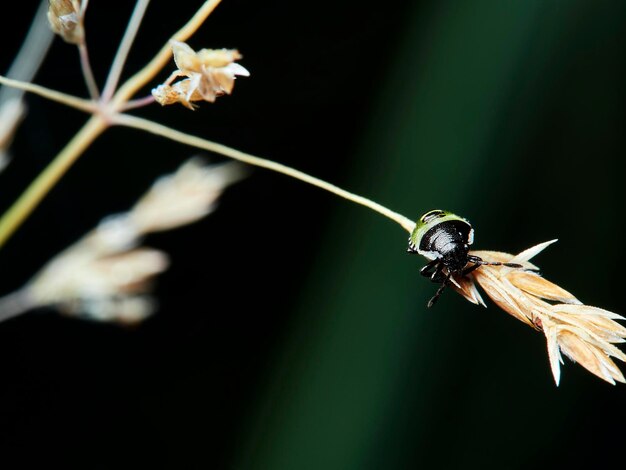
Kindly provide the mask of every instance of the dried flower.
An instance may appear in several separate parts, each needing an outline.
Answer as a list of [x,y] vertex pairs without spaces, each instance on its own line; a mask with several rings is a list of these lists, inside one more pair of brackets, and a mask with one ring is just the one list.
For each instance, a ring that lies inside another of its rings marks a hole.
[[584,305],[570,293],[540,276],[535,265],[531,264],[529,260],[555,241],[553,240],[535,246],[515,256],[506,253],[486,251],[476,251],[471,253],[488,260],[521,264],[525,269],[517,269],[499,266],[482,266],[463,278],[457,280],[454,289],[474,304],[484,304],[474,284],[478,283],[492,300],[502,309],[521,321],[545,334],[551,369],[557,386],[560,379],[560,366],[563,362],[561,352],[600,378],[612,384],[616,381],[625,382],[624,377],[611,358],[613,357],[626,362],[626,355],[613,344],[623,342],[626,337],[626,328],[614,320],[624,320],[623,316],[598,308]]
[[53,31],[60,36],[67,42],[73,44],[81,44],[84,40],[84,30],[82,22],[81,0],[49,0],[48,16],[48,20]]
[[[155,100],[163,106],[179,102],[190,109],[194,109],[192,102],[201,100],[213,102],[220,96],[231,93],[237,76],[250,76],[249,72],[242,66],[234,61],[242,58],[241,54],[236,50],[221,49],[217,50],[209,49],[202,49],[196,53],[188,44],[177,41],[171,41],[174,60],[178,68],[169,80],[152,90]],[[171,81],[183,75],[187,78],[171,85]]]
[[203,165],[200,159],[194,158],[182,165],[174,174],[161,177],[137,203],[130,211],[105,218],[96,228],[54,258],[19,291],[19,296],[12,294],[0,300],[0,319],[9,317],[30,309],[42,306],[53,306],[63,313],[92,320],[134,323],[144,319],[154,311],[155,303],[149,294],[154,276],[167,269],[169,262],[166,253],[153,249],[139,247],[142,239],[148,233],[171,229],[191,223],[207,215],[215,209],[217,200],[226,187],[241,178],[243,174],[238,163],[214,165]]

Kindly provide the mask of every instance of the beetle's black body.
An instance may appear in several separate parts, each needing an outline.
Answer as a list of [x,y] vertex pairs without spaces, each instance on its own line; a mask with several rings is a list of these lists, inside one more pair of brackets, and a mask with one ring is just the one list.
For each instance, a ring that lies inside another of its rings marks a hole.
[[474,232],[470,223],[466,220],[449,212],[438,210],[432,210],[422,216],[417,223],[409,239],[409,245],[408,252],[422,255],[431,260],[420,272],[424,276],[441,285],[435,294],[428,303],[428,307],[432,306],[438,299],[447,285],[451,282],[456,283],[453,276],[462,277],[483,265],[503,265],[520,269],[521,265],[511,263],[489,262],[482,260],[480,257],[468,254],[473,241]]
[[434,226],[424,233],[420,241],[419,250],[424,252],[437,253],[441,256],[438,260],[442,264],[449,270],[457,272],[463,269],[468,262],[469,245],[468,240],[472,229],[470,225],[463,221],[453,220],[449,220],[440,223]]

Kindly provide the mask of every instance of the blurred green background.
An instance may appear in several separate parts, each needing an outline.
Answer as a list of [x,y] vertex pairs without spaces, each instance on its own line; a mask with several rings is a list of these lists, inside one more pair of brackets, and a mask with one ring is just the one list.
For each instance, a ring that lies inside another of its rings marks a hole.
[[[32,315],[0,325],[0,343],[8,363],[0,413],[4,451],[45,448],[46,461],[92,468],[150,467],[155,468],[292,469],[528,468],[546,465],[569,468],[622,466],[626,386],[611,387],[567,360],[557,389],[550,374],[544,338],[490,304],[482,310],[448,291],[433,310],[424,306],[437,287],[418,276],[424,260],[405,254],[407,233],[379,215],[277,175],[256,170],[248,181],[227,192],[219,212],[196,226],[149,239],[150,244],[171,252],[175,264],[158,285],[162,311],[135,331],[91,325],[47,315]],[[315,174],[415,218],[434,207],[454,211],[474,223],[476,248],[515,252],[555,237],[560,239],[536,260],[545,275],[586,302],[623,314],[624,206],[623,158],[626,141],[626,1],[336,1],[331,4],[226,0],[191,43],[193,47],[238,47],[253,77],[238,81],[234,95],[193,113],[183,109],[149,109],[140,114]],[[88,229],[104,214],[124,209],[158,174],[173,169],[190,151],[134,132],[116,129],[100,139],[0,255],[5,291],[18,286],[53,254]],[[16,161],[0,178],[4,208],[85,119],[77,113],[32,97],[30,115],[16,141]],[[137,67],[201,2],[188,1],[173,10],[164,2],[153,2],[130,64]],[[94,64],[102,77],[131,6],[111,7],[92,0],[90,40],[103,59]],[[37,82],[83,94],[75,56],[70,48],[57,42]],[[21,37],[5,32],[4,69]],[[28,15],[15,13],[24,32]],[[25,453],[27,463],[42,456]]]

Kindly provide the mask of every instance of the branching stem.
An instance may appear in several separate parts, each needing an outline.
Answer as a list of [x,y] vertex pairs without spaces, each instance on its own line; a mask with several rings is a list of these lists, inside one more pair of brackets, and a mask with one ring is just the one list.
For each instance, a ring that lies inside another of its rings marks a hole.
[[0,219],[0,246],[4,245],[6,241],[32,212],[41,201],[56,184],[76,160],[84,151],[108,126],[105,120],[98,116],[93,116],[73,138],[49,165],[45,168],[11,207]]
[[[165,45],[152,61],[125,83],[110,101],[106,99],[116,85],[129,49],[149,0],[139,0],[128,28],[117,55],[99,104],[40,86],[0,77],[0,84],[21,89],[86,112],[93,115],[83,127],[0,219],[0,247],[5,243],[92,142],[113,123],[146,131],[190,146],[217,153],[248,164],[280,173],[328,191],[340,197],[371,209],[394,221],[411,233],[415,225],[412,220],[371,200],[353,193],[320,179],[285,165],[240,151],[227,146],[184,133],[145,119],[125,114],[119,114],[121,110],[145,104],[151,97],[133,101],[128,100],[165,66],[171,55],[170,44]],[[190,21],[173,36],[173,40],[184,41],[193,34],[221,0],[207,0]]]

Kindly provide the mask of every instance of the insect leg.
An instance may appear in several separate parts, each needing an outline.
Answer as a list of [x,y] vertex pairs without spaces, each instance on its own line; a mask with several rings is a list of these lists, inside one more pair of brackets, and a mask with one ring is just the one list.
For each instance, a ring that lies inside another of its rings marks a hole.
[[430,278],[432,282],[437,283],[442,283],[447,276],[443,273],[444,267],[443,263],[440,263],[432,274]]
[[452,274],[448,273],[442,282],[440,287],[438,289],[434,296],[430,299],[427,305],[428,308],[431,308],[442,294],[445,288],[446,288],[449,283],[450,275]]
[[429,277],[431,281],[438,284],[442,283],[445,277],[443,273],[444,265],[438,260],[433,260],[426,265],[420,272],[424,277]]
[[420,270],[420,274],[425,277],[431,277],[436,271],[437,265],[439,264],[439,260],[437,259],[431,261]]

